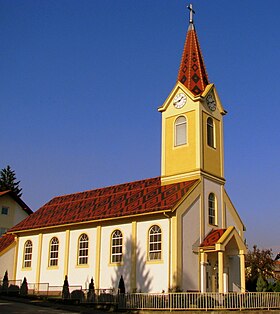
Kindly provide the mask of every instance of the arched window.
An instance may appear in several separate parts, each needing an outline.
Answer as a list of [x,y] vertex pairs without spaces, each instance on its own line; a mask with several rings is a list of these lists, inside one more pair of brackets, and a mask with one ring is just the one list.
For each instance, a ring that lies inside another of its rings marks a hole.
[[49,266],[57,266],[58,264],[58,259],[59,245],[59,241],[57,237],[53,237],[50,242],[49,262]]
[[24,245],[24,251],[23,266],[24,268],[31,267],[32,255],[32,242],[29,240],[27,240]]
[[183,145],[187,143],[187,125],[186,118],[183,116],[181,116],[177,118],[175,122],[175,146],[178,146]]
[[213,147],[214,149],[215,145],[214,126],[214,122],[212,118],[210,117],[208,117],[207,122],[207,142],[208,146]]
[[123,252],[122,253],[123,239],[122,233],[120,230],[116,230],[112,233],[111,240],[111,263],[120,263],[122,262],[122,258]]
[[78,255],[78,264],[80,265],[87,264],[88,262],[88,250],[89,240],[87,235],[86,234],[82,234],[79,238],[78,245],[79,250]]
[[149,257],[148,255],[149,260],[159,260],[161,259],[162,243],[162,235],[160,226],[154,225],[150,228],[149,233]]
[[216,198],[214,194],[215,193],[210,193],[208,199],[208,210],[209,224],[212,225],[216,225]]

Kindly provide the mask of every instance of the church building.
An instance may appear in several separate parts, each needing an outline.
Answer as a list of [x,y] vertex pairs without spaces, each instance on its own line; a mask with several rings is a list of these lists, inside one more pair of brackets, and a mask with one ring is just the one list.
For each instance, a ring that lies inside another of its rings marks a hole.
[[52,286],[62,286],[66,274],[70,285],[80,285],[86,289],[93,277],[96,289],[117,288],[120,277],[123,276],[127,292],[197,291],[204,292],[221,292],[238,291],[245,292],[245,252],[244,235],[245,227],[225,189],[223,130],[223,118],[226,113],[217,92],[215,85],[209,81],[193,20],[193,11],[190,4],[190,19],[176,83],[163,104],[158,109],[162,117],[161,172],[160,176],[93,190],[55,197],[24,220],[8,231],[10,242],[5,245],[5,254],[0,255],[0,262],[5,262],[5,255],[12,250],[14,258],[10,266],[14,279],[22,279],[26,276],[28,283],[48,283]]

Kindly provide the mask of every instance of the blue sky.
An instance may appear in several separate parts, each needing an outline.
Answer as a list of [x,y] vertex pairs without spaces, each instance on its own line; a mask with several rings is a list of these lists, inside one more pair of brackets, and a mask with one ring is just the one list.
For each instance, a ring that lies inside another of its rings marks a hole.
[[[55,196],[160,175],[160,155],[161,117],[157,110],[175,85],[188,23],[187,2],[182,0],[41,0],[0,0],[0,74],[1,149],[0,168],[10,165],[15,171],[23,189],[23,199],[34,211]],[[245,0],[229,1],[216,0],[210,1],[194,0],[193,5],[196,12],[194,19],[208,74],[211,82],[215,83],[224,107],[228,112],[224,119],[225,137],[225,161],[226,189],[247,227],[246,237],[249,244],[280,251],[280,207],[279,203],[280,169],[279,165],[280,107],[279,94],[280,20],[278,15],[280,8],[280,0],[254,1]]]

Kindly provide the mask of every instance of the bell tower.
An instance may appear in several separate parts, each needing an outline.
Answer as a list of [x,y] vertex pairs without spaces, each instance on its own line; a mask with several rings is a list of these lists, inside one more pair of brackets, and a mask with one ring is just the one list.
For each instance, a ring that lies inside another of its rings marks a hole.
[[189,26],[187,32],[181,61],[175,86],[163,104],[158,110],[162,113],[162,136],[161,159],[161,176],[162,184],[166,184],[200,178],[202,176],[211,178],[217,180],[222,184],[225,182],[224,177],[223,116],[226,112],[223,108],[216,90],[215,86],[209,82],[207,73],[193,20],[194,11],[191,4],[188,8],[190,12]]

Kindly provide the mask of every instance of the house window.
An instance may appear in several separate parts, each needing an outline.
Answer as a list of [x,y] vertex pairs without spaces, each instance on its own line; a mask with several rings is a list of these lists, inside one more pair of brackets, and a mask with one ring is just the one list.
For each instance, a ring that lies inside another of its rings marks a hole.
[[49,266],[57,266],[58,264],[58,259],[59,245],[59,241],[57,237],[55,237],[51,239],[50,244],[49,263]]
[[175,122],[175,146],[178,146],[183,145],[187,143],[187,125],[186,118],[183,116],[181,116],[177,118]]
[[8,215],[9,208],[7,207],[2,207],[1,214],[4,215]]
[[79,238],[79,248],[78,263],[79,265],[83,265],[88,263],[88,236],[86,234],[82,234]]
[[210,117],[208,117],[207,122],[207,142],[208,146],[215,148],[215,144],[214,127],[214,122],[212,118]]
[[212,225],[216,225],[216,198],[214,194],[215,193],[210,193],[208,198],[208,202],[209,224]]
[[116,230],[112,233],[111,242],[111,262],[114,263],[121,263],[122,261],[122,257],[123,251],[122,253],[123,239],[122,233],[120,230]]
[[154,225],[150,228],[149,233],[149,260],[160,260],[161,258],[162,242],[162,235],[160,226]]
[[23,266],[24,268],[31,267],[32,255],[32,242],[29,240],[25,242],[24,249],[24,253]]

